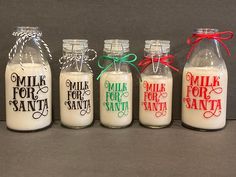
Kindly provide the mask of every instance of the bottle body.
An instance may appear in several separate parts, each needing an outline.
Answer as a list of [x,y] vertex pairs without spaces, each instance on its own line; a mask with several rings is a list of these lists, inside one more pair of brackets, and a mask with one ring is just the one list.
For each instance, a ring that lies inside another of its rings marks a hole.
[[[6,67],[5,74],[5,86],[6,92],[5,96],[6,106],[6,123],[8,128],[12,130],[21,131],[33,131],[41,129],[47,127],[51,124],[52,120],[52,97],[51,70],[46,57],[42,58],[42,55],[40,55],[42,48],[37,47],[40,45],[40,39],[41,33],[39,32],[37,27],[18,27],[17,30],[25,35],[30,36],[34,32],[35,37],[26,43],[24,47],[18,46],[15,54],[8,63]],[[18,45],[22,45],[20,42]],[[48,52],[50,50],[47,48]]]
[[183,123],[194,128],[201,129],[212,130],[221,129],[225,126],[226,122],[226,114],[227,94],[228,74],[226,68],[208,67],[185,67],[183,73],[183,87],[182,92],[183,98],[182,111],[182,119]]
[[[189,128],[201,130],[218,130],[224,128],[226,124],[227,91],[228,79],[228,74],[226,66],[220,52],[218,41],[211,39],[202,39],[196,47],[193,52],[190,58],[185,65],[183,72],[182,85],[183,83],[182,92],[182,121],[183,125]],[[215,29],[199,29],[196,34],[209,34],[213,35],[216,31]]]
[[6,119],[7,127],[14,130],[25,131],[29,131],[41,129],[50,125],[52,118],[51,106],[52,102],[51,97],[51,71],[49,65],[44,66],[39,64],[26,63],[28,64],[24,64],[24,71],[19,64],[8,64],[6,68],[5,76],[6,96]]
[[89,126],[93,121],[93,116],[94,118],[93,111],[94,113],[93,106],[93,77],[92,73],[80,72],[61,72],[60,75],[60,105],[61,123],[65,126],[71,128],[81,128]]
[[149,75],[141,74],[142,80],[139,86],[140,90],[139,113],[139,120],[142,125],[152,128],[160,128],[168,126],[171,122],[172,118],[172,96],[173,82],[172,75],[168,76],[158,75]]
[[117,71],[109,71],[111,72],[106,72],[101,76],[100,81],[100,120],[103,125],[112,128],[120,128],[125,127],[131,124],[132,120],[132,89],[133,83],[132,78],[132,74],[127,72]]

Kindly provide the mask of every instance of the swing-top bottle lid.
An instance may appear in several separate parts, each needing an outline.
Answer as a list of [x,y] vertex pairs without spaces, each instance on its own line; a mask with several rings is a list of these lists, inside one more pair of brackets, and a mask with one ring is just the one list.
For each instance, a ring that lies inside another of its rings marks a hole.
[[64,39],[63,42],[63,51],[66,52],[75,52],[75,53],[83,51],[87,49],[88,49],[88,40],[82,39]]
[[39,28],[40,27],[35,26],[37,27],[23,26],[20,26],[16,27],[16,30],[17,32],[30,33],[32,34],[33,33],[42,35],[42,33]]
[[217,32],[219,32],[219,30],[215,28],[198,28],[194,30],[193,33],[194,34],[213,34]]
[[166,40],[146,40],[145,42],[145,46],[144,50],[147,52],[158,54],[169,53],[170,51],[170,41]]
[[104,43],[104,52],[109,53],[119,53],[123,54],[124,53],[129,52],[129,40],[113,39],[108,39],[110,40],[105,40]]

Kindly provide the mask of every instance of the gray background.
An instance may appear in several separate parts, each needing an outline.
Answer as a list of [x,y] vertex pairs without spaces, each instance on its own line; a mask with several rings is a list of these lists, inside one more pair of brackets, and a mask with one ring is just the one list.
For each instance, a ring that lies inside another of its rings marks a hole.
[[[41,0],[37,1],[29,0],[12,0],[6,1],[0,0],[0,20],[1,24],[0,31],[0,73],[1,77],[0,82],[0,119],[5,120],[4,89],[4,75],[5,69],[8,59],[8,52],[15,42],[15,38],[11,34],[16,26],[39,26],[43,33],[43,37],[50,47],[54,60],[50,63],[53,74],[53,107],[54,119],[59,119],[59,101],[58,86],[59,68],[58,59],[62,54],[62,39],[69,38],[83,38],[89,40],[89,47],[97,50],[99,55],[101,55],[103,46],[103,39],[114,38],[130,39],[131,51],[137,54],[140,60],[143,55],[144,39],[165,39],[171,41],[171,53],[176,56],[175,66],[182,69],[186,60],[186,54],[189,48],[186,43],[186,38],[191,34],[192,30],[198,27],[214,27],[223,30],[229,30],[236,31],[236,0],[230,0],[219,1],[215,0],[150,0],[104,0],[100,1],[90,0],[47,0]],[[226,42],[231,51],[233,57],[228,57],[223,50],[223,54],[228,68],[229,74],[228,107],[227,118],[232,119],[236,118],[236,112],[232,109],[236,107],[236,96],[235,92],[236,82],[235,71],[236,63],[236,47],[232,44],[236,43],[236,39]],[[176,120],[180,118],[181,79],[181,72],[177,73],[173,72],[174,82],[173,116]],[[134,118],[138,119],[138,81],[134,76]],[[99,119],[98,100],[98,87],[99,81],[94,81],[95,113],[95,118]],[[100,73],[95,61],[91,65],[94,70],[95,77]]]

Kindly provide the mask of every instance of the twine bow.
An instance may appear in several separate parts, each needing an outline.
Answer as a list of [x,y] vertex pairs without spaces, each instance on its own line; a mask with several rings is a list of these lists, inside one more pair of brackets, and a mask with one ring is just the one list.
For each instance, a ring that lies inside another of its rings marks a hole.
[[187,43],[188,45],[192,45],[187,55],[187,58],[188,60],[192,52],[196,46],[201,40],[206,39],[214,39],[218,41],[224,48],[229,56],[231,55],[230,52],[229,48],[226,45],[223,41],[223,40],[227,40],[232,39],[234,35],[232,31],[226,31],[222,32],[218,32],[210,34],[198,33],[200,34],[194,34],[190,37],[187,39]]
[[[61,68],[62,70],[67,68],[71,66],[77,62],[77,61],[81,61],[81,62],[86,64],[88,67],[91,73],[93,72],[91,67],[88,62],[93,61],[96,57],[97,59],[97,52],[93,49],[87,49],[84,53],[76,54],[67,54],[63,56],[59,59],[59,63],[63,66]],[[92,52],[94,53],[94,57],[93,58],[89,58],[89,56],[85,54],[89,53],[87,52]],[[81,70],[83,68],[80,68],[80,72]]]
[[43,53],[41,45],[41,43],[46,50],[50,60],[52,60],[52,56],[48,46],[44,41],[45,40],[41,39],[42,33],[40,32],[36,33],[18,32],[13,32],[13,34],[11,35],[18,37],[15,44],[12,48],[9,53],[9,59],[12,60],[16,54],[18,47],[19,49],[19,56],[20,64],[23,71],[24,67],[23,69],[22,57],[22,53],[26,43],[33,39],[35,43],[39,49],[42,62],[45,67],[44,53],[43,55]]
[[[101,77],[104,72],[105,72],[115,64],[124,63],[126,63],[134,67],[138,74],[139,77],[140,75],[138,68],[132,63],[135,62],[137,60],[137,56],[135,54],[131,53],[126,55],[125,55],[121,57],[107,56],[101,56],[98,61],[98,64],[99,68],[103,69],[97,78],[97,80]],[[103,66],[100,62],[101,60],[110,61],[111,61],[111,63],[105,66]]]
[[158,62],[162,63],[162,64],[167,66],[176,71],[180,71],[178,69],[173,66],[172,65],[173,61],[174,63],[174,56],[172,55],[165,55],[167,56],[163,56],[159,58],[153,58],[146,56],[145,55],[144,59],[139,62],[138,67],[139,65],[142,69],[141,70],[142,73],[146,68],[147,67],[154,62]]

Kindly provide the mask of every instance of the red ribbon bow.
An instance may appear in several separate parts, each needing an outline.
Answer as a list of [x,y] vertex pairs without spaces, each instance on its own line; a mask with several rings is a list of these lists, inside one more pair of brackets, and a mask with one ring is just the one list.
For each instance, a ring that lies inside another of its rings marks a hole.
[[206,34],[202,33],[198,34],[194,34],[190,37],[187,40],[187,44],[192,45],[192,48],[191,46],[190,50],[187,55],[187,58],[188,60],[192,52],[196,46],[201,40],[206,39],[214,39],[218,41],[225,49],[228,55],[231,56],[230,51],[226,45],[223,41],[223,40],[227,40],[232,39],[234,35],[232,31],[225,31],[223,32],[218,32],[211,34]]
[[167,56],[163,56],[159,58],[153,58],[146,56],[145,56],[143,60],[141,60],[138,64],[138,66],[142,67],[141,71],[142,73],[145,69],[147,67],[151,64],[153,63],[151,62],[158,62],[162,63],[162,64],[167,66],[176,71],[180,71],[178,69],[171,65],[174,61],[174,56],[172,55],[165,55]]

